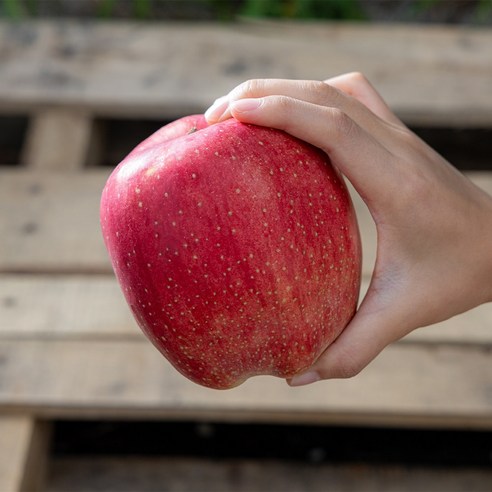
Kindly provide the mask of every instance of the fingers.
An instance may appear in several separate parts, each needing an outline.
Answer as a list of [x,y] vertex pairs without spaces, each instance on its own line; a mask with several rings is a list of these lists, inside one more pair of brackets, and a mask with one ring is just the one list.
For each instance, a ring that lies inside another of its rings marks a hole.
[[311,368],[305,373],[299,374],[287,382],[292,386],[299,386],[326,379],[354,377],[375,359],[386,346],[406,335],[413,327],[405,325],[402,320],[411,318],[408,312],[406,318],[403,313],[407,311],[404,305],[398,302],[397,296],[391,294],[384,296],[378,294],[379,289],[371,288],[353,319],[337,339],[319,358]]
[[325,151],[331,160],[352,183],[364,199],[371,201],[371,196],[378,196],[386,181],[390,184],[394,171],[388,163],[392,157],[389,151],[376,139],[344,112],[337,108],[323,106],[285,96],[269,96],[255,99],[240,99],[229,104],[231,114],[240,121],[280,129]]
[[218,99],[206,112],[205,116],[209,123],[215,123],[230,118],[232,114],[230,104],[240,99],[257,98],[274,95],[285,96],[322,106],[338,108],[346,113],[362,127],[383,137],[387,123],[404,127],[400,121],[390,110],[382,98],[362,74],[353,73],[329,79],[325,82],[306,80],[256,79],[247,81],[234,88],[229,94]]
[[374,360],[388,344],[377,339],[374,329],[370,324],[364,325],[357,318],[339,337],[321,356],[316,363],[311,367],[307,373],[297,375],[288,381],[289,386],[300,386],[321,380],[345,378],[350,378],[357,375]]
[[341,107],[344,103],[344,99],[337,89],[329,86],[323,82],[306,80],[260,79],[255,79],[246,81],[235,88],[226,96],[218,99],[212,108],[206,112],[206,118],[211,122],[222,121],[231,117],[231,109],[228,104],[239,99],[257,98],[272,95],[286,96],[314,104],[326,106],[336,106]]
[[384,120],[400,126],[404,126],[400,119],[392,112],[384,100],[364,75],[358,72],[355,72],[341,75],[325,80],[325,83],[355,98],[368,108],[375,114]]
[[250,81],[237,87],[228,95],[218,100],[205,114],[209,122],[217,122],[232,116],[242,122],[280,129],[325,151],[333,163],[349,179],[368,206],[377,227],[377,257],[369,290],[353,320],[307,372],[295,376],[289,382],[293,387],[323,379],[351,377],[359,373],[389,344],[417,328],[441,321],[490,299],[490,241],[483,235],[490,230],[492,204],[488,198],[486,203],[454,168],[407,129],[390,110],[382,98],[361,74],[346,74],[323,82],[268,80]]
[[357,314],[352,322],[332,345],[324,352],[313,366],[306,372],[295,376],[287,382],[291,386],[301,386],[322,380],[353,377],[360,373],[388,344],[385,340],[377,339],[377,329],[381,326],[374,326],[370,323],[364,323],[362,315]]

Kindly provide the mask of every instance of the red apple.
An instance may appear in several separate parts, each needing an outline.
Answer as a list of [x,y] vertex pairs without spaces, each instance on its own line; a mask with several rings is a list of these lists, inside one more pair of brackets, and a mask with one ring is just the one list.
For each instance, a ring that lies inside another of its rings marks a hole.
[[343,180],[323,152],[278,130],[239,123],[232,119],[207,127],[203,115],[184,118],[162,128],[132,151],[110,176],[103,192],[101,204],[101,221],[104,238],[119,283],[139,325],[153,343],[183,375],[204,386],[223,389],[237,386],[251,376],[266,374],[287,378],[308,368],[341,332],[354,315],[360,287],[361,257],[360,239],[354,210]]

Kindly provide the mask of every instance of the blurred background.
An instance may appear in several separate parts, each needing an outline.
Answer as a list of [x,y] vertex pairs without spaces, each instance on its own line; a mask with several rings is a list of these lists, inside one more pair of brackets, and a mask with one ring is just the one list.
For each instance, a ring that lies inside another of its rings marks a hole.
[[[251,77],[325,78],[352,70],[363,71],[408,125],[486,191],[492,191],[492,0],[0,0],[0,437],[0,491],[296,491],[492,491],[492,312],[490,305],[410,336],[390,348],[362,374],[351,381],[332,381],[294,391],[274,378],[257,378],[232,391],[218,392],[197,387],[175,372],[142,335],[130,315],[115,280],[99,233],[99,196],[109,173],[138,143],[165,124],[187,114],[204,111],[212,101],[242,81]],[[354,196],[364,244],[363,292],[368,286],[376,251],[376,236],[370,216],[359,196]]]
[[2,13],[6,18],[15,19],[30,17],[75,17],[79,18],[159,20],[174,20],[231,21],[241,17],[311,20],[322,20],[384,22],[408,22],[441,23],[490,25],[492,20],[490,0],[302,0],[117,0],[2,0]]

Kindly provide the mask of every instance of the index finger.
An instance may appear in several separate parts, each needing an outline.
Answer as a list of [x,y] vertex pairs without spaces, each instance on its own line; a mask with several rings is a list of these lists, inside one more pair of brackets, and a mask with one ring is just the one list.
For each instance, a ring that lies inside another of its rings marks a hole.
[[326,79],[325,83],[343,92],[348,95],[353,97],[363,104],[375,114],[384,120],[399,126],[405,126],[402,122],[391,110],[379,93],[362,73],[358,72],[353,72]]

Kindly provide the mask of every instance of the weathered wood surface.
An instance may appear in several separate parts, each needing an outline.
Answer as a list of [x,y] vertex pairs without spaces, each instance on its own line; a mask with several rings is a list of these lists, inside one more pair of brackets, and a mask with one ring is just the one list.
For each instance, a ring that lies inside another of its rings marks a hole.
[[[45,21],[16,25],[0,24],[0,111],[28,111],[33,117],[23,153],[24,169],[0,170],[0,410],[54,417],[72,415],[192,418],[305,422],[345,422],[492,428],[491,305],[487,305],[441,324],[416,332],[388,349],[362,374],[351,381],[329,381],[308,388],[290,389],[280,380],[258,377],[229,392],[217,392],[198,387],[181,377],[147,342],[134,323],[114,279],[99,229],[99,198],[109,169],[82,169],[91,151],[94,115],[127,115],[165,118],[204,109],[214,98],[245,78],[265,76],[319,78],[354,69],[365,71],[401,116],[411,122],[468,126],[492,125],[491,33],[467,29],[389,27],[328,25],[303,26],[293,34],[292,26],[266,23],[187,26],[164,25],[55,23]],[[359,197],[354,195],[364,243],[364,290],[367,286],[375,257],[376,235],[370,215]],[[492,193],[491,173],[474,174],[471,179]]]
[[57,272],[80,271],[87,273],[98,271],[110,272],[110,266],[99,228],[99,201],[108,171],[79,173],[81,174],[25,171],[2,171],[0,175],[0,226],[0,270],[37,272],[49,270]]
[[141,340],[100,340],[94,341],[46,340],[0,341],[0,359],[2,367],[0,378],[0,409],[12,412],[30,412],[47,417],[72,416],[192,419],[217,419],[221,421],[370,424],[386,425],[476,428],[492,428],[492,409],[490,363],[490,348],[485,347],[414,344],[396,344],[388,348],[359,376],[350,380],[327,381],[303,388],[290,388],[279,378],[257,377],[232,390],[216,391],[198,386],[177,373],[147,341]]
[[428,468],[420,466],[370,465],[359,464],[337,465],[327,464],[315,465],[274,461],[234,460],[217,461],[196,459],[116,457],[90,457],[74,459],[60,458],[53,461],[46,492],[78,492],[95,491],[102,492],[125,491],[154,492],[158,490],[173,492],[324,492],[347,492],[351,491],[370,492],[396,491],[401,492],[485,492],[492,489],[492,471],[484,469],[464,468]]
[[36,492],[42,488],[45,476],[48,454],[48,446],[50,434],[49,424],[38,421],[26,416],[0,416],[0,491],[5,492]]
[[[351,381],[333,381],[293,391],[281,381],[270,378],[257,378],[230,392],[216,392],[201,388],[187,381],[174,370],[143,337],[134,323],[113,277],[101,239],[98,222],[98,201],[108,170],[76,173],[45,173],[3,170],[0,182],[0,206],[5,213],[0,216],[0,266],[4,273],[0,275],[0,355],[2,369],[0,380],[0,409],[51,416],[82,415],[117,415],[137,417],[197,418],[212,417],[221,419],[305,422],[338,422],[377,423],[385,425],[454,425],[458,427],[492,427],[491,373],[490,364],[492,308],[489,304],[437,326],[415,332],[402,342],[386,350],[363,374]],[[369,214],[360,200],[355,198],[369,260],[365,267],[365,289],[374,255],[375,235]],[[492,179],[488,173],[471,175],[479,185],[491,191]]]
[[429,26],[380,25],[315,23],[306,25],[264,22],[241,22],[237,24],[182,24],[90,23],[40,21],[20,24],[0,23],[0,107],[4,111],[32,111],[33,107],[67,105],[83,107],[97,114],[153,115],[162,118],[204,110],[214,99],[245,79],[259,77],[301,78],[322,79],[344,72],[358,70],[366,73],[398,113],[409,122],[466,126],[491,124],[492,118],[492,31],[478,29]]
[[[95,117],[169,118],[200,111],[239,82],[252,77],[323,78],[353,69],[365,72],[400,116],[413,125],[492,126],[492,32],[462,28],[323,24],[303,25],[246,22],[233,25],[114,24],[41,21],[15,24],[0,22],[0,113],[26,113],[32,118],[21,155],[23,169],[0,169],[0,491],[36,490],[41,485],[49,441],[49,426],[39,418],[78,417],[204,419],[251,422],[333,423],[492,429],[492,308],[489,304],[435,326],[419,330],[385,350],[360,376],[348,381],[330,381],[292,390],[282,380],[266,377],[254,378],[235,390],[220,392],[201,388],[179,375],[144,338],[133,320],[114,279],[99,229],[99,197],[110,169],[88,169],[99,149]],[[490,490],[491,475],[480,470],[435,472],[424,470],[381,469],[325,468],[317,475],[297,465],[292,471],[283,464],[228,463],[222,464],[174,461],[159,464],[148,460],[131,466],[139,473],[180,490],[249,490],[317,490],[358,489],[362,479],[366,490]],[[68,462],[61,460],[53,466],[47,490],[106,490],[92,467],[102,470],[112,487],[119,481],[132,490],[132,482],[112,460]],[[364,203],[354,194],[365,248],[363,292],[367,287],[376,251],[376,231]],[[492,194],[492,174],[472,174],[476,183]],[[196,480],[182,482],[184,474]]]

